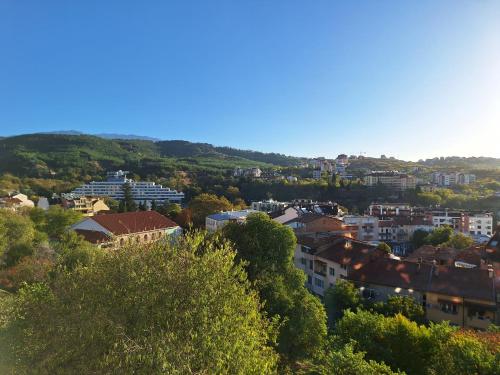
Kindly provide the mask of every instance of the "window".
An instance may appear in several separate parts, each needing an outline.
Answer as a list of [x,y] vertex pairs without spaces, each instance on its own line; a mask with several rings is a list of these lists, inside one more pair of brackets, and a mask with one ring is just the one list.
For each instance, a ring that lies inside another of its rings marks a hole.
[[329,274],[332,276],[336,275],[335,274],[335,269],[333,267],[329,267]]
[[307,282],[309,285],[312,284],[312,278],[309,274],[307,277]]
[[306,257],[305,259],[303,256],[300,260],[300,261],[302,265],[306,265],[307,263]]
[[440,305],[441,309],[444,313],[456,315],[458,311],[457,310],[457,305],[452,303],[453,302],[441,302]]
[[309,269],[312,270],[313,270],[313,261],[311,260],[309,260]]
[[322,288],[324,288],[324,281],[322,279],[316,278],[315,279],[315,286]]
[[375,290],[367,288],[364,288],[362,292],[362,296],[366,299],[374,299],[376,295],[376,294]]
[[346,270],[347,270],[347,265],[343,264],[341,264],[341,269]]

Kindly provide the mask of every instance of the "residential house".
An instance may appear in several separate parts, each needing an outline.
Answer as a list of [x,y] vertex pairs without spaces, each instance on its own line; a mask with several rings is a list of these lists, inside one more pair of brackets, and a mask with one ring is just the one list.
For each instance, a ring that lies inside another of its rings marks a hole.
[[139,211],[137,212],[131,212],[111,214],[103,214],[85,218],[71,227],[75,232],[82,236],[88,241],[100,247],[113,248],[121,247],[130,244],[147,244],[159,240],[168,236],[173,237],[180,235],[183,231],[176,223],[155,211]]
[[379,184],[384,185],[391,189],[403,191],[409,189],[415,189],[416,185],[416,178],[407,174],[396,171],[373,171],[364,177],[364,182],[367,186],[371,187],[379,185]]
[[379,220],[376,216],[358,215],[345,215],[343,218],[344,223],[350,227],[356,228],[357,237],[355,238],[361,241],[379,241]]
[[62,198],[62,206],[66,209],[73,210],[78,212],[85,216],[92,216],[100,212],[105,211],[109,211],[110,209],[105,203],[103,198],[99,197],[81,196],[70,199]]
[[260,212],[252,209],[245,209],[247,210],[231,211],[221,212],[207,216],[205,224],[207,231],[214,232],[222,228],[230,222],[236,222],[241,223],[245,221],[249,214]]
[[0,198],[0,208],[3,208],[16,211],[25,208],[31,208],[35,207],[35,203],[24,194],[19,193],[17,194]]

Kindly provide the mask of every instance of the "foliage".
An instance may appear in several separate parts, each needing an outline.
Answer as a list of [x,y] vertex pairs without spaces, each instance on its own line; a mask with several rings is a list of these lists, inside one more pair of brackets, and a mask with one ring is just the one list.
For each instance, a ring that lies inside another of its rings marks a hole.
[[348,309],[355,310],[362,305],[361,296],[358,289],[354,285],[353,283],[343,280],[338,280],[333,287],[328,288],[325,293],[324,301],[328,316],[330,326],[333,326],[334,323],[343,317],[344,311]]
[[423,307],[415,301],[412,297],[404,296],[398,296],[394,295],[389,297],[385,303],[378,302],[373,305],[374,310],[386,316],[394,316],[400,314],[406,317],[412,321],[419,323],[424,323],[425,319],[425,313]]
[[463,249],[468,248],[474,245],[474,240],[470,237],[462,233],[454,233],[448,241],[443,244],[446,246],[451,247],[457,249]]
[[449,226],[442,226],[440,227],[435,229],[431,232],[429,234],[426,239],[426,243],[436,246],[443,244],[449,241],[454,233],[453,229]]
[[23,287],[15,300],[15,308],[10,317],[10,322],[2,327],[0,337],[6,341],[15,360],[16,371],[35,373],[141,373],[145,374],[184,373],[266,374],[274,372],[277,358],[268,343],[273,341],[273,328],[262,315],[257,296],[251,289],[242,267],[234,263],[235,254],[227,242],[207,238],[199,232],[174,244],[158,244],[149,248],[129,247],[117,252],[104,252],[87,265],[56,273],[50,287],[44,283]]
[[378,249],[383,251],[389,254],[393,251],[392,250],[390,246],[386,243],[385,242],[381,242],[377,247]]
[[200,227],[204,226],[205,222],[206,216],[222,211],[228,211],[233,208],[232,204],[224,197],[218,197],[212,194],[201,194],[196,197],[190,201],[189,205],[189,209],[191,210],[193,226]]
[[404,371],[409,374],[454,374],[458,373],[485,374],[493,374],[498,373],[499,357],[497,348],[494,353],[483,343],[475,337],[467,335],[463,338],[461,332],[445,323],[435,324],[428,326],[420,325],[399,314],[389,317],[364,311],[353,312],[347,311],[335,328],[335,334],[340,343],[346,345],[353,343],[355,352],[365,352],[366,359],[383,362],[389,365],[393,371]]
[[223,234],[234,243],[238,251],[238,259],[244,262],[250,280],[254,282],[258,289],[266,310],[271,317],[279,318],[281,323],[278,338],[278,350],[288,361],[293,362],[300,359],[313,357],[318,355],[323,347],[326,334],[326,318],[324,310],[319,300],[308,292],[304,286],[305,282],[305,275],[293,265],[293,254],[296,244],[295,237],[291,228],[282,225],[272,220],[264,213],[250,214],[244,224],[230,223],[224,227]]
[[8,210],[0,209],[0,255],[3,261],[7,266],[11,266],[17,263],[21,258],[32,254],[34,250],[35,242],[37,235],[35,227],[32,221],[26,216],[18,214]]
[[418,229],[416,230],[415,230],[412,236],[411,241],[415,249],[416,248],[417,249],[426,244],[428,235],[430,233],[424,230]]

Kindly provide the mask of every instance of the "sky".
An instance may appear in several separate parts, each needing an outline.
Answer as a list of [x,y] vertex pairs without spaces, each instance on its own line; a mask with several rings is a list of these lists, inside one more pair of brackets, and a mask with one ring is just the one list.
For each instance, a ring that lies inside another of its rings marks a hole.
[[445,156],[500,156],[500,0],[436,0],[400,1],[377,0],[313,1],[278,0],[142,1],[113,0],[57,1],[0,0],[0,136],[58,130],[74,130],[90,133],[112,133],[144,135],[164,139],[180,139],[290,155],[335,157],[339,153],[379,156],[383,154],[407,160]]

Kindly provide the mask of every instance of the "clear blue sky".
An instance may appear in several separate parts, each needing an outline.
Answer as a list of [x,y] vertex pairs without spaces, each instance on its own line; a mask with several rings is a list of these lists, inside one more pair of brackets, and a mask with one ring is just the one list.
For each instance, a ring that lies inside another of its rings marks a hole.
[[339,152],[394,156],[406,159],[453,155],[500,156],[500,0],[339,1],[245,0],[211,1],[38,1],[0,0],[0,135],[9,135],[29,132],[73,129],[91,133],[104,132],[141,134],[166,139],[179,139],[306,156],[336,156]]

